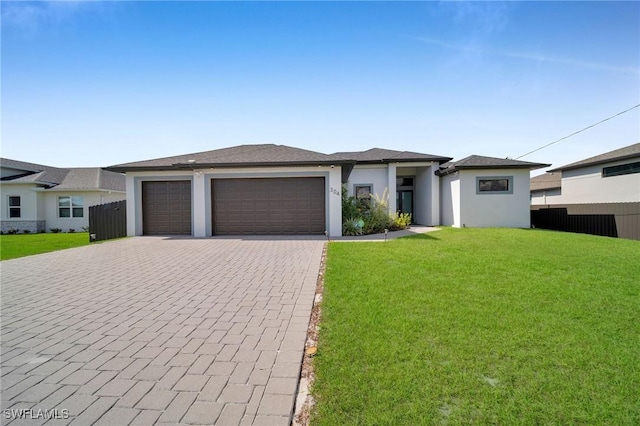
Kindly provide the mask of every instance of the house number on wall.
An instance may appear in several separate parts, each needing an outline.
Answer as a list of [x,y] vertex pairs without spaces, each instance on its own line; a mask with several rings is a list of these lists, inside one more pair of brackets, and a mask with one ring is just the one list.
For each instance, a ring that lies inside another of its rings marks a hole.
[[335,195],[340,196],[340,191],[332,187],[330,187],[330,193],[334,194]]

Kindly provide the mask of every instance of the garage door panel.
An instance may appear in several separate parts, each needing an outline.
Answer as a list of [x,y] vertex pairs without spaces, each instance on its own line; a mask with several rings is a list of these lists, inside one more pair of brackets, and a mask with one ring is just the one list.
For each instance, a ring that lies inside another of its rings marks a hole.
[[322,234],[325,229],[325,188],[324,177],[314,178],[275,178],[253,179],[218,179],[212,181],[212,199],[213,231],[214,235],[289,234]]
[[142,183],[143,232],[146,235],[191,235],[191,181],[148,181]]

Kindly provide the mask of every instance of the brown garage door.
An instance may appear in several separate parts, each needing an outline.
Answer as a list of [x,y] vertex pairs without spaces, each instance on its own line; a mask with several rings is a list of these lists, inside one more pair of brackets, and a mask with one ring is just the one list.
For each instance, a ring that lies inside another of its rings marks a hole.
[[311,178],[218,179],[212,181],[213,235],[264,235],[323,234],[325,230],[325,183],[323,177]]
[[143,235],[191,235],[191,181],[144,181],[142,185]]

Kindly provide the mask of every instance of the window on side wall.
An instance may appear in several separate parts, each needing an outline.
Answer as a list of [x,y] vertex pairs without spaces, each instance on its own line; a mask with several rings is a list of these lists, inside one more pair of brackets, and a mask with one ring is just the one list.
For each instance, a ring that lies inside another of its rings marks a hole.
[[491,176],[489,177],[476,177],[476,188],[477,194],[513,194],[513,176]]
[[621,165],[606,167],[602,168],[602,177],[610,177],[623,175],[630,174],[640,173],[640,162],[636,162],[634,163],[630,163]]
[[21,197],[19,196],[10,196],[8,197],[9,205],[9,218],[20,218],[21,216]]
[[83,200],[83,196],[62,196],[58,198],[58,210],[60,218],[80,218],[84,217]]
[[367,206],[371,206],[371,201],[372,185],[356,185],[354,190],[356,201],[363,204]]

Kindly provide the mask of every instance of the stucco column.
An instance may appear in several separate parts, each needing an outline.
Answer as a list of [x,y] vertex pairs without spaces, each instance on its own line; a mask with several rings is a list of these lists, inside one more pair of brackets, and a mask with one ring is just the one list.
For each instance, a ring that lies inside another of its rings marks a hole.
[[338,237],[342,235],[342,193],[341,176],[342,174],[340,166],[334,166],[329,169],[329,175],[327,189],[328,194],[327,197],[328,205],[327,209],[328,224],[327,231],[330,237]]
[[[131,237],[136,235],[136,225],[137,219],[136,215],[142,204],[140,200],[139,206],[136,202],[136,195],[138,191],[136,189],[136,182],[134,177],[130,174],[126,174],[126,201],[127,205],[126,214],[126,218],[127,236]],[[141,231],[139,235],[142,235]]]
[[389,195],[388,205],[389,213],[393,214],[397,211],[396,200],[396,176],[397,178],[396,164],[388,163],[388,197]]
[[193,212],[192,210],[193,222],[193,236],[197,238],[202,238],[206,237],[206,218],[205,177],[203,171],[195,170],[193,174],[193,185],[192,204]]
[[429,225],[433,226],[440,225],[440,178],[435,173],[439,167],[439,163],[433,163],[431,167],[429,167],[428,171],[430,179],[431,185],[430,189],[431,201],[431,210],[430,208],[431,219]]

